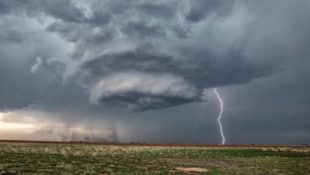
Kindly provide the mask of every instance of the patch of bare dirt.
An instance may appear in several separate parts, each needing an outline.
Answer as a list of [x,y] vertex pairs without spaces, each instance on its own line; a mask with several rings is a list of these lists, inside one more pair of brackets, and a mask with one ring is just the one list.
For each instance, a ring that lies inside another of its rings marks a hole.
[[194,167],[176,167],[176,170],[184,172],[200,172],[198,173],[204,172],[208,172],[208,169],[204,168]]

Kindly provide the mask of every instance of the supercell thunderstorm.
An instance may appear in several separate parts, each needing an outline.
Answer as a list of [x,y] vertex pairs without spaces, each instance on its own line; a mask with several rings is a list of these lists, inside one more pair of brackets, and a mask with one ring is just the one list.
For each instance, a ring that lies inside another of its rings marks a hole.
[[[209,4],[204,1],[195,1],[191,2],[182,0],[160,1],[122,1],[109,0],[105,1],[91,1],[89,5],[81,9],[72,4],[72,10],[76,11],[75,22],[71,22],[66,19],[52,21],[47,27],[48,32],[56,33],[65,40],[73,44],[73,48],[66,58],[44,58],[45,65],[60,73],[65,82],[72,81],[86,89],[89,94],[89,100],[90,104],[126,107],[139,111],[160,109],[188,103],[201,101],[203,89],[208,89],[219,86],[245,83],[257,78],[271,74],[273,70],[272,66],[268,67],[264,62],[258,62],[248,58],[244,53],[244,46],[240,42],[243,36],[236,33],[235,37],[231,37],[222,47],[214,47],[213,43],[221,44],[225,33],[233,32],[226,26],[238,20],[240,30],[247,30],[247,19],[238,15],[241,12],[231,6],[230,1],[221,1]],[[200,7],[209,7],[213,6],[214,10],[207,13]],[[90,9],[86,13],[83,9]]]

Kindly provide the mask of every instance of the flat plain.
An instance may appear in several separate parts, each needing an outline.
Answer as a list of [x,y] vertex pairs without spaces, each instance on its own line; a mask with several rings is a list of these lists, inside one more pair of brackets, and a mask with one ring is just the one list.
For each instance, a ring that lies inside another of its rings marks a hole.
[[98,174],[192,174],[259,174],[310,174],[310,146],[239,146],[183,145],[149,145],[121,144],[117,145],[78,143],[68,143],[10,142],[0,142],[0,174]]

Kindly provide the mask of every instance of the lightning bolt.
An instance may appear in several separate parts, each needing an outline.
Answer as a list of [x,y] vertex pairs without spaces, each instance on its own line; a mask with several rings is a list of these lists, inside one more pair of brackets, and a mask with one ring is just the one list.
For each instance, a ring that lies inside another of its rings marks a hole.
[[220,110],[217,120],[219,126],[221,138],[221,144],[224,145],[226,140],[224,134],[222,125],[221,120],[223,112],[224,106],[223,101],[221,97],[217,91],[217,88],[214,88],[214,93],[216,96],[218,100],[220,106]]

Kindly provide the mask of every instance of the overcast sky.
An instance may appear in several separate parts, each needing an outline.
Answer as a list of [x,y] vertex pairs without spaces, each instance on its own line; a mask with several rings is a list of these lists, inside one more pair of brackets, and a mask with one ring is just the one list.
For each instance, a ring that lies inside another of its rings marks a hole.
[[224,102],[224,111],[221,119],[227,144],[310,144],[310,92],[310,0],[191,0],[91,0],[2,0],[0,5],[0,139],[27,139],[69,141],[73,140],[127,142],[184,143],[217,144],[221,142],[217,118],[220,112],[219,103],[214,93],[216,87]]

